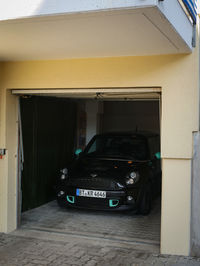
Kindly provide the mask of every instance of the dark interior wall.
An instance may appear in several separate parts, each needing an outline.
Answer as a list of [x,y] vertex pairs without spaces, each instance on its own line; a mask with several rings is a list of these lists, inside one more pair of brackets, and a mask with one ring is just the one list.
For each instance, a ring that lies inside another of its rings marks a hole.
[[22,174],[22,211],[39,206],[53,199],[55,194],[54,190],[54,186],[59,173],[59,169],[65,166],[72,158],[75,140],[76,122],[76,103],[64,99],[40,97],[33,97],[29,98],[22,98],[20,101],[21,108],[22,128],[24,151],[24,166]]
[[158,133],[160,132],[159,111],[159,101],[110,101],[106,102],[105,100],[104,105],[104,113],[102,119],[103,123],[102,128],[102,132],[117,131],[133,131],[137,129],[140,130],[150,131]]

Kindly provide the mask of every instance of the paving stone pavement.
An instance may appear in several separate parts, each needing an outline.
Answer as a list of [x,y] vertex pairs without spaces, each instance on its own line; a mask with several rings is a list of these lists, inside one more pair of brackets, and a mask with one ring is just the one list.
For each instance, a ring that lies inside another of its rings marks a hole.
[[200,259],[196,258],[176,256],[165,256],[159,254],[160,222],[160,201],[156,202],[150,216],[140,216],[129,213],[118,213],[86,211],[71,209],[62,209],[58,207],[55,200],[38,208],[22,213],[22,224],[19,229],[9,234],[0,234],[0,266],[39,266],[46,265],[53,266],[78,265],[91,266],[95,265],[104,266],[136,266],[140,265],[173,266],[200,266]]
[[130,212],[108,212],[73,209],[67,209],[58,207],[56,201],[53,201],[40,207],[27,211],[22,214],[22,228],[38,228],[42,230],[45,229],[55,231],[72,233],[76,234],[96,236],[100,237],[103,235],[104,237],[121,239],[126,238],[132,239],[135,238],[148,240],[152,242],[159,243],[160,239],[160,199],[155,201],[152,211],[149,216],[135,215]]
[[144,250],[136,245],[125,244],[121,244],[113,242],[108,244],[103,239],[85,239],[81,237],[71,238],[65,241],[57,239],[42,239],[42,233],[39,238],[37,237],[23,236],[18,236],[11,234],[0,234],[0,266],[40,266],[44,265],[53,266],[66,266],[76,265],[93,266],[97,265],[102,266],[140,266],[154,265],[159,266],[200,266],[200,259],[196,258],[176,256],[159,255],[158,253],[154,253]]

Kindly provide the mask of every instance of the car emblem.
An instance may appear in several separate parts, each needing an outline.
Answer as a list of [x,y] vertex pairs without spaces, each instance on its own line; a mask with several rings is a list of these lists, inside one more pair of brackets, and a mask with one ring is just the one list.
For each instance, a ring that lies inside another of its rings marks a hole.
[[95,176],[96,178],[97,174],[90,174],[90,176],[94,178]]

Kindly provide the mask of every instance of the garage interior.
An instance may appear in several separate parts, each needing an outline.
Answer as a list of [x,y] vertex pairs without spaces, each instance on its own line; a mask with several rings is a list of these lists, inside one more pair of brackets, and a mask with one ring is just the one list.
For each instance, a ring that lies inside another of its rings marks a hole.
[[12,93],[20,95],[20,108],[21,126],[19,130],[19,162],[21,170],[19,176],[19,182],[21,188],[19,192],[18,206],[19,212],[19,225],[22,229],[31,230],[46,230],[50,232],[55,232],[93,237],[100,237],[122,241],[142,241],[159,247],[160,239],[160,216],[161,209],[160,198],[155,200],[151,213],[147,216],[137,215],[130,212],[109,212],[73,209],[63,209],[58,206],[55,200],[55,187],[57,179],[59,176],[59,170],[69,164],[73,159],[75,150],[78,148],[84,149],[85,146],[94,135],[100,133],[120,131],[148,131],[160,133],[160,88],[148,89],[138,93],[137,88],[134,92],[116,93],[95,92],[75,95],[70,92],[66,93],[57,91],[34,92],[30,90],[25,92],[17,90]]

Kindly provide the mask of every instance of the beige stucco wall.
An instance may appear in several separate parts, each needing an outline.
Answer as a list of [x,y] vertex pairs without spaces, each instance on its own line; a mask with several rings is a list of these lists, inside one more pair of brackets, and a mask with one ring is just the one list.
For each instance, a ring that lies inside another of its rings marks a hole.
[[17,180],[16,175],[17,159],[16,161],[17,149],[17,133],[16,129],[17,113],[17,104],[16,97],[11,95],[11,91],[3,89],[4,87],[4,64],[0,62],[0,148],[6,148],[6,154],[0,161],[0,231],[6,232],[13,230],[13,227],[16,226],[16,182]]
[[4,142],[5,144],[5,132],[3,132],[2,127],[4,127],[5,123],[4,115],[3,108],[4,110],[5,101],[3,101],[3,97],[4,97],[5,90],[3,90],[4,71],[4,65],[1,61],[0,63],[0,146],[1,148]]
[[[83,59],[52,61],[41,61],[5,63],[5,87],[9,89],[16,88],[52,88],[113,87],[127,87],[162,86],[163,99],[162,104],[163,125],[162,140],[162,152],[163,158],[191,158],[192,154],[192,137],[191,130],[198,130],[198,70],[197,66],[198,58],[198,48],[192,55],[178,55],[147,57],[130,57],[114,58],[92,59]],[[170,138],[174,140],[169,142]]]
[[[192,55],[177,55],[142,57],[132,57],[89,59],[77,59],[71,60],[49,61],[15,62],[5,63],[5,78],[3,86],[5,90],[17,88],[62,88],[129,87],[162,86],[162,123],[161,132],[163,167],[163,188],[162,211],[161,244],[161,253],[167,253],[188,255],[190,248],[190,207],[192,143],[192,132],[198,130],[198,97],[198,49],[197,47]],[[16,228],[16,201],[16,174],[14,170],[16,169],[16,146],[16,131],[17,123],[13,123],[16,118],[16,97],[7,95],[6,108],[3,108],[3,112],[11,113],[1,128],[2,139],[6,138],[6,146],[9,150],[5,158],[6,170],[8,165],[10,170],[4,173],[4,181],[1,180],[1,187],[7,191],[9,190],[9,194],[1,195],[0,201],[8,202],[0,210],[2,214],[6,213],[10,223],[6,223],[6,218],[1,218],[0,231],[9,231]],[[8,203],[11,208],[7,209]],[[0,173],[2,176],[2,171],[0,168]]]
[[169,159],[164,159],[162,167],[163,172],[162,183],[162,205],[161,228],[161,239],[162,241],[161,246],[161,250],[165,253],[180,254],[184,254],[188,255],[190,248],[190,213],[191,195],[190,191],[191,185],[191,160]]
[[[7,176],[6,169],[7,169],[6,164],[6,159],[4,158],[0,160],[0,229],[1,231],[5,231],[6,227],[5,229],[6,222],[5,217],[6,201],[4,192],[6,192],[4,190],[6,186],[5,182],[6,178],[3,177]],[[3,91],[3,76],[4,78],[3,71],[3,63],[0,63],[0,148],[4,148],[5,146],[5,104],[6,102],[4,97],[5,91],[4,89]]]
[[17,219],[16,215],[12,215],[18,210],[16,209],[17,203],[17,193],[16,189],[17,185],[17,151],[18,147],[17,124],[18,126],[17,115],[18,102],[16,96],[12,96],[10,91],[6,91],[6,119],[7,123],[6,128],[6,140],[7,158],[6,156],[7,162],[7,177],[8,175],[7,184],[6,196],[7,204],[7,211],[6,215],[7,221],[7,231],[12,231],[13,229],[13,225],[16,225]]
[[17,109],[18,105],[16,96],[11,95],[11,91],[5,89],[5,80],[4,63],[0,63],[0,148],[6,148],[6,154],[0,161],[0,231],[5,232],[12,231],[16,224],[16,200],[17,196],[16,192],[17,172],[17,125]]

